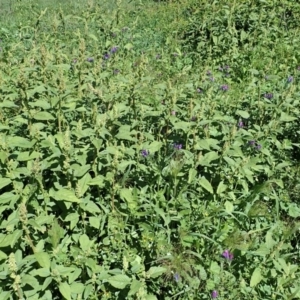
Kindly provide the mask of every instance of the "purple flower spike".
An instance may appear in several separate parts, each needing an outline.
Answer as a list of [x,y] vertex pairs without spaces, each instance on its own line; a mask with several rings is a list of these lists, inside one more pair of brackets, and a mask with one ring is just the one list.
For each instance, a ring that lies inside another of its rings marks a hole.
[[289,76],[287,80],[289,84],[290,83],[293,82],[293,76]]
[[180,279],[180,275],[177,273],[175,273],[174,275],[174,279],[177,283]]
[[259,150],[262,148],[261,144],[257,144],[256,149]]
[[219,88],[223,91],[228,91],[229,88],[228,85],[223,85]]
[[107,53],[105,53],[103,57],[106,61],[107,60],[110,58],[110,55]]
[[112,53],[116,53],[118,49],[119,48],[115,46],[111,48],[110,52]]
[[241,121],[239,121],[238,126],[239,128],[243,128],[244,127],[244,123]]
[[149,151],[144,149],[144,150],[141,151],[141,155],[146,158],[150,153]]
[[233,255],[229,250],[225,250],[222,254],[223,257],[227,260],[231,261],[232,260],[234,256]]
[[94,58],[90,57],[86,59],[88,60],[87,61],[91,63],[94,62]]
[[273,97],[273,93],[265,93],[264,96],[266,99],[272,99]]
[[174,149],[177,150],[181,150],[182,148],[182,144],[176,144],[175,142],[174,147]]
[[254,146],[256,142],[253,140],[251,140],[247,143],[251,146]]
[[214,291],[212,291],[211,297],[214,299],[218,297],[218,293],[215,289]]

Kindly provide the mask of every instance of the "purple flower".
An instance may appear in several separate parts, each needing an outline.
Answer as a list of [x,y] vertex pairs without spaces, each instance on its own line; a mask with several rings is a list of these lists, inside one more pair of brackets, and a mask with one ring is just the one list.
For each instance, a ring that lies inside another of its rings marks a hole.
[[146,158],[149,154],[150,152],[147,150],[144,149],[141,151],[141,155]]
[[254,141],[256,140],[252,140],[248,141],[248,143],[250,146],[254,146],[256,142]]
[[175,273],[174,275],[174,279],[177,283],[180,279],[180,275],[177,273]]
[[293,76],[289,76],[287,80],[289,84],[290,83],[293,81]]
[[94,62],[94,58],[90,57],[86,59],[88,60],[86,61],[90,62]]
[[264,96],[266,99],[272,99],[273,97],[273,93],[265,93]]
[[110,55],[107,53],[105,53],[103,57],[106,61],[107,60],[110,58]]
[[232,260],[234,256],[233,255],[229,250],[225,250],[222,254],[223,257],[227,260],[231,261]]
[[223,91],[228,91],[229,88],[228,85],[223,85],[219,88]]
[[241,121],[238,122],[238,127],[241,128],[245,127],[244,126],[244,123]]
[[218,292],[215,290],[213,290],[211,296],[213,299],[217,298],[218,296]]
[[111,48],[110,52],[112,53],[116,53],[118,49],[119,48],[115,46]]
[[177,150],[183,149],[182,148],[182,144],[177,144],[175,143],[174,145],[174,149]]
[[257,146],[255,147],[258,151],[259,150],[262,148],[261,144],[257,144]]

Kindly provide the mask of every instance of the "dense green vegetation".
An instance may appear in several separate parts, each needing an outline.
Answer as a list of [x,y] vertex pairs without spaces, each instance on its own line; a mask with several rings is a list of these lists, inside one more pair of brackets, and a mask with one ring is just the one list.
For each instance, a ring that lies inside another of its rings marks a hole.
[[53,299],[132,299],[143,300],[166,299],[300,299],[299,244],[300,213],[299,88],[300,70],[299,33],[300,5],[295,1],[224,1],[191,0],[173,1],[59,1],[3,0],[0,5],[0,225],[0,299],[48,300]]

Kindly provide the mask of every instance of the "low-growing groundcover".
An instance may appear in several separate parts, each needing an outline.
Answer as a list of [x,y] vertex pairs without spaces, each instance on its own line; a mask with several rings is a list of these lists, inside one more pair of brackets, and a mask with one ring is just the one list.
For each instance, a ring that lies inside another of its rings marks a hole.
[[3,22],[0,27],[0,200],[1,220],[0,243],[0,299],[147,299],[300,299],[299,258],[299,150],[299,29],[295,22],[299,12],[299,4],[289,1],[206,1],[157,2],[143,1],[97,3],[92,1],[48,8],[37,2],[24,0],[13,5],[14,22]]

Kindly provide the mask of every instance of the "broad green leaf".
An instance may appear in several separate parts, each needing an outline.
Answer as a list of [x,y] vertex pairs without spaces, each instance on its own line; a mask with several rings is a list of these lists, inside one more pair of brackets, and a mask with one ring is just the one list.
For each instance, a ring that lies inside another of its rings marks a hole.
[[55,118],[49,113],[45,111],[41,112],[39,112],[34,114],[33,117],[36,120],[41,120],[45,121],[50,120],[55,120]]
[[261,269],[258,267],[257,267],[252,274],[250,282],[250,287],[254,287],[258,285],[261,281],[263,278],[261,274]]
[[83,283],[77,282],[73,282],[70,287],[71,287],[71,292],[77,294],[82,294],[85,288],[85,285]]
[[163,267],[152,267],[147,271],[146,275],[150,278],[156,278],[160,276],[165,273],[167,269]]
[[82,272],[83,271],[79,268],[78,268],[73,271],[75,272],[73,272],[68,276],[69,278],[69,284],[71,284],[73,282],[79,277]]
[[91,201],[89,201],[85,204],[81,204],[80,208],[81,207],[84,211],[87,211],[93,214],[100,213],[101,211],[100,209],[95,202]]
[[145,149],[150,151],[150,154],[154,154],[152,153],[159,151],[162,146],[162,142],[154,141],[148,146],[148,149]]
[[34,254],[36,259],[42,268],[45,268],[50,269],[50,258],[48,254],[49,253],[43,252],[38,252]]
[[212,194],[213,194],[213,189],[209,181],[203,176],[202,176],[199,181],[199,184],[206,190]]
[[13,101],[3,100],[5,101],[1,101],[0,106],[0,107],[7,108],[18,107]]
[[219,195],[223,193],[227,188],[227,184],[226,186],[223,181],[221,181],[218,186],[217,188],[217,192],[215,192]]
[[245,111],[237,110],[236,114],[237,114],[242,117],[242,118],[247,119],[250,117],[249,113]]
[[217,275],[221,273],[220,272],[221,269],[217,262],[213,261],[212,261],[210,265],[210,272]]
[[26,274],[22,275],[22,284],[27,284],[34,288],[36,290],[40,290],[40,285],[37,279],[34,277],[30,275]]
[[10,184],[11,183],[11,179],[7,178],[2,178],[1,176],[0,181],[0,189],[1,189],[6,186]]
[[89,217],[89,222],[91,226],[97,229],[101,228],[100,227],[100,218],[98,217]]
[[228,214],[230,214],[234,211],[234,207],[232,203],[233,202],[226,201],[225,204],[225,209]]
[[135,295],[143,285],[144,284],[140,281],[135,279],[134,278],[131,284],[130,289],[130,290],[128,294],[130,296]]
[[71,300],[71,289],[68,283],[65,282],[61,282],[59,285],[59,290],[63,297],[68,300]]
[[64,189],[59,189],[61,190],[55,191],[53,192],[51,196],[56,200],[60,201],[64,201],[73,202],[79,203],[80,201],[76,196],[74,192],[70,190]]
[[191,184],[194,180],[197,174],[197,170],[193,169],[192,167],[189,171],[188,183]]
[[30,141],[27,139],[22,137],[16,136],[8,138],[8,139],[7,143],[10,148],[20,147],[21,148],[32,148],[33,144],[34,146],[35,141]]
[[84,234],[80,236],[79,240],[81,248],[83,251],[87,251],[90,247],[91,242],[89,238],[86,234]]
[[283,112],[281,112],[281,115],[279,121],[284,122],[290,122],[295,120],[298,118],[289,115]]
[[109,278],[108,281],[112,286],[118,289],[124,289],[127,285],[131,283],[131,279],[126,275],[123,275],[119,274],[121,275],[116,275]]
[[130,210],[135,210],[137,206],[137,202],[132,193],[132,190],[127,188],[124,188],[120,190],[120,197],[126,201],[128,206]]
[[82,178],[78,180],[78,185],[77,187],[81,196],[81,197],[85,194],[89,187],[89,182],[91,181],[91,177],[89,173],[86,173]]
[[25,151],[23,152],[19,152],[18,157],[17,155],[17,160],[20,161],[27,161],[32,160],[38,158],[39,158],[43,155],[39,152],[33,151]]
[[31,275],[36,276],[36,275],[42,277],[46,277],[44,278],[51,276],[51,273],[49,268],[41,268],[37,269],[34,269],[31,273]]
[[93,34],[89,33],[91,34],[88,34],[88,38],[89,37],[95,41],[98,42],[98,38]]

